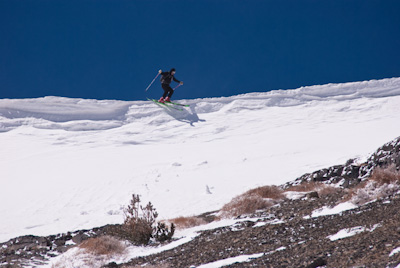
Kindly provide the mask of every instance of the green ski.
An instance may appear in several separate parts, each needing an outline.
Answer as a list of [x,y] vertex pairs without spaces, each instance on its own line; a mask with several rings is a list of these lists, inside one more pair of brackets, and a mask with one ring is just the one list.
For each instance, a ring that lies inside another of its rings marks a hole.
[[158,101],[154,99],[151,99],[147,98],[148,100],[153,102],[160,106],[162,106],[173,109],[181,111],[183,111],[183,109],[176,107],[171,103],[171,105],[168,105],[168,103],[163,103]]
[[174,105],[186,107],[190,107],[190,105],[186,104],[177,103],[173,102],[166,102],[168,105],[169,103]]

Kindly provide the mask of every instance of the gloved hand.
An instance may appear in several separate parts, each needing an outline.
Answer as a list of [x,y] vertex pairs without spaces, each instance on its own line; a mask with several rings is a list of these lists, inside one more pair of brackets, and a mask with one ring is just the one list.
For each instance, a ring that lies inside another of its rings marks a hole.
[[162,72],[161,68],[158,72],[159,72],[160,75]]
[[181,80],[180,85],[183,85],[183,82]]

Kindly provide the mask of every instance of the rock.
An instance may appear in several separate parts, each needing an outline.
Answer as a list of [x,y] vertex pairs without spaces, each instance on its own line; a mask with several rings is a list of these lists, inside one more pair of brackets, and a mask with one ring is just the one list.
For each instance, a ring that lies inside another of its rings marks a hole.
[[321,267],[327,265],[327,261],[324,258],[320,257],[318,258],[309,265],[308,264],[307,268],[314,268]]
[[91,230],[84,230],[73,233],[69,233],[49,236],[45,237],[40,237],[29,235],[12,239],[4,243],[0,243],[0,267],[25,267],[24,263],[32,263],[36,262],[40,263],[44,262],[49,258],[54,257],[54,251],[61,253],[65,252],[73,246],[71,245],[66,245],[66,242],[74,238],[76,241],[80,240],[82,241],[95,236],[103,234],[109,226],[105,226],[100,228],[95,228]]
[[72,241],[76,244],[80,244],[80,243],[88,238],[87,234],[86,236],[85,233],[81,232],[72,237]]
[[306,197],[311,199],[318,198],[319,198],[319,196],[318,192],[314,191],[313,192],[307,193]]
[[118,268],[118,265],[114,262],[112,262],[102,267],[103,268]]

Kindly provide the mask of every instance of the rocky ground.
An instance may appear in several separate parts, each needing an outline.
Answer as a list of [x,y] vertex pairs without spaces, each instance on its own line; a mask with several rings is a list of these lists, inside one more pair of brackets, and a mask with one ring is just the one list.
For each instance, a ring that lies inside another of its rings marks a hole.
[[[202,264],[240,255],[249,255],[259,253],[264,254],[260,257],[248,262],[229,265],[229,267],[370,267],[396,267],[400,262],[400,254],[389,255],[393,249],[400,247],[400,216],[398,212],[400,208],[400,195],[393,196],[386,199],[371,203],[356,209],[339,214],[314,218],[304,218],[310,211],[330,203],[334,203],[343,196],[345,192],[340,192],[332,195],[316,199],[305,198],[301,200],[288,200],[273,208],[253,215],[239,225],[220,228],[204,232],[194,240],[172,250],[141,258],[134,259],[130,263],[118,266],[125,267],[147,264],[165,264],[169,267],[195,267]],[[328,238],[341,230],[360,226],[365,227],[365,231],[350,237],[332,241]],[[271,220],[280,219],[279,224],[271,224]],[[253,222],[251,218],[259,218]]]
[[[376,168],[394,165],[399,169],[400,165],[400,138],[381,146],[365,163],[355,163],[351,160],[344,164],[306,174],[292,182],[282,186],[283,190],[295,185],[313,182],[322,182],[328,185],[333,184],[340,187],[323,192],[311,192],[298,199],[285,199],[270,208],[248,215],[239,217],[237,224],[205,231],[191,241],[175,248],[153,255],[133,259],[128,263],[118,265],[111,263],[106,267],[134,267],[144,265],[153,265],[153,267],[193,267],[223,259],[244,255],[261,254],[248,261],[229,265],[229,267],[308,267],[400,267],[400,192],[384,196],[353,209],[336,214],[316,217],[310,217],[313,211],[323,207],[332,207],[347,200],[356,187],[368,179]],[[112,226],[104,227],[45,237],[26,236],[13,239],[0,245],[0,267],[24,267],[27,263],[38,264],[45,262],[49,258],[65,251],[87,238],[107,234]],[[347,237],[339,236],[339,239],[333,239],[333,234],[352,233]],[[201,215],[209,221],[214,220],[210,215]]]
[[46,263],[51,258],[57,256],[85,240],[92,237],[96,237],[105,234],[109,226],[105,226],[100,228],[95,228],[91,230],[83,230],[67,233],[43,237],[28,235],[30,236],[24,236],[12,239],[5,243],[0,243],[0,267],[14,268],[21,267],[29,267]]

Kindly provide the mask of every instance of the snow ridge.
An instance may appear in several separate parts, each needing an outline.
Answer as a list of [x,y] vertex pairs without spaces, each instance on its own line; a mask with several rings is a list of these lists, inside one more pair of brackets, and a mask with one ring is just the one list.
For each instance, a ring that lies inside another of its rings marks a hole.
[[[7,131],[23,125],[32,124],[32,118],[41,121],[33,123],[39,128],[60,129],[74,131],[101,130],[119,127],[131,122],[148,117],[156,117],[160,110],[148,102],[136,101],[99,100],[74,99],[59,97],[45,97],[34,99],[0,99],[0,118],[4,118],[0,124],[0,131]],[[400,78],[390,78],[392,79],[375,80],[360,82],[303,87],[295,90],[278,90],[262,93],[250,93],[231,97],[184,100],[183,102],[191,105],[192,109],[180,113],[175,111],[167,111],[175,119],[192,123],[200,121],[197,115],[221,111],[225,113],[238,112],[245,110],[258,110],[267,107],[286,107],[302,105],[317,101],[346,101],[363,98],[380,98],[396,96],[400,96]],[[78,123],[74,126],[70,126],[72,121],[98,121],[89,123]],[[69,122],[68,126],[57,123]],[[157,119],[152,123],[160,123]],[[49,121],[54,123],[46,123],[42,121]]]

